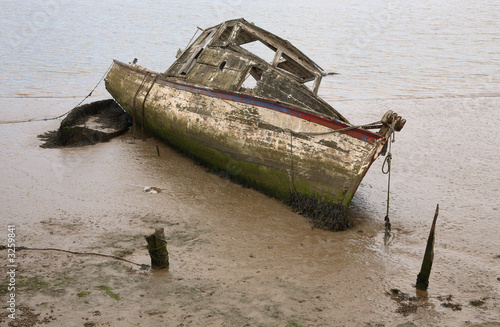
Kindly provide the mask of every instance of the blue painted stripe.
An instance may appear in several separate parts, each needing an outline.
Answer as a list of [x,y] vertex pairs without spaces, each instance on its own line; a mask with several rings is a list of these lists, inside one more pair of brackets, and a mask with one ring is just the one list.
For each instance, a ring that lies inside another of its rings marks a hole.
[[[324,118],[302,110],[282,105],[277,102],[244,94],[224,90],[220,90],[211,88],[184,84],[167,80],[158,75],[156,82],[169,87],[180,90],[212,97],[261,107],[290,115],[324,126],[333,130],[343,129],[350,126],[342,122],[335,120]],[[340,132],[370,143],[383,137],[378,134],[362,129],[357,128],[355,129]],[[143,75],[150,74],[150,72],[122,63],[118,61],[113,62],[135,72]]]
[[[297,117],[335,130],[350,127],[347,124],[334,120],[324,118],[313,114],[289,107],[264,99],[252,96],[221,90],[200,87],[171,82],[163,79],[158,82],[164,85],[180,90],[212,97],[261,107],[276,111]],[[381,136],[372,132],[357,128],[351,130],[340,132],[359,139],[363,141],[368,142],[381,138]]]

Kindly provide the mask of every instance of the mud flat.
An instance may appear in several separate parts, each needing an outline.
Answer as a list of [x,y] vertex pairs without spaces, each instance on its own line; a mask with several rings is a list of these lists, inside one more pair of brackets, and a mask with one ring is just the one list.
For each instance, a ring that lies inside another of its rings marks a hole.
[[[58,248],[82,253],[90,252],[118,256],[139,264],[150,264],[144,237],[159,227],[165,228],[170,260],[170,270],[153,271],[112,258],[45,250],[22,250],[17,252],[16,290],[18,325],[75,326],[449,326],[500,326],[500,266],[498,187],[491,174],[496,168],[498,140],[491,132],[494,123],[499,121],[498,98],[362,102],[339,103],[361,121],[370,121],[365,112],[380,106],[402,112],[409,122],[393,146],[393,165],[391,205],[392,238],[388,247],[383,243],[386,177],[379,172],[382,162],[376,163],[358,191],[349,212],[355,228],[336,233],[314,229],[308,221],[277,201],[212,174],[153,138],[143,139],[126,133],[107,142],[85,147],[43,149],[37,135],[58,128],[60,121],[0,125],[2,218],[5,236],[8,223],[16,225],[16,245],[34,248]],[[72,99],[0,99],[3,121],[55,115],[71,107]],[[427,299],[416,298],[414,287],[436,202],[440,204],[434,264]],[[0,288],[2,301],[8,297],[7,279],[1,277]],[[15,326],[3,309],[0,315],[0,326]],[[485,130],[457,128],[472,119]],[[156,193],[143,192],[146,186],[161,189]],[[2,267],[6,267],[7,251],[2,251]]]

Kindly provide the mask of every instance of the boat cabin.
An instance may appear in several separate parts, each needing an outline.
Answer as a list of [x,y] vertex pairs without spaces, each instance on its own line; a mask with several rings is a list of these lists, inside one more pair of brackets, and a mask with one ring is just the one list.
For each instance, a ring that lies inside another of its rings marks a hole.
[[[346,122],[347,120],[317,95],[321,80],[324,73],[321,68],[288,41],[281,38],[242,19],[228,21],[202,31],[201,35],[183,51],[178,54],[178,58],[163,75],[167,77],[174,78],[180,82],[205,86],[245,94],[288,104]],[[307,82],[312,82],[312,87],[306,86]]]

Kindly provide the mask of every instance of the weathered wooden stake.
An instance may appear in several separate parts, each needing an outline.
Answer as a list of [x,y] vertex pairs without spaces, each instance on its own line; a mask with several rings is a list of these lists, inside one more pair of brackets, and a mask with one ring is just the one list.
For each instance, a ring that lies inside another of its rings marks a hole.
[[435,227],[439,211],[439,203],[437,205],[434,217],[429,236],[424,256],[420,272],[417,277],[416,287],[418,291],[419,290],[426,291],[428,287],[430,274],[433,262],[434,252]]
[[158,156],[160,156],[160,153],[158,145],[156,145],[156,148]]
[[154,233],[148,236],[144,236],[148,244],[148,250],[151,258],[151,262],[152,268],[157,268],[161,269],[164,268],[168,268],[169,266],[168,252],[166,247],[167,243],[165,239],[164,228],[156,228]]

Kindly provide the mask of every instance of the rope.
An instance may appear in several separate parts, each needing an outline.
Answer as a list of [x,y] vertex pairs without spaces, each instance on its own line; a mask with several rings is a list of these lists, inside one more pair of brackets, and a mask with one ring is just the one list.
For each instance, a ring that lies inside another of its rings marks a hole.
[[187,49],[198,32],[198,30],[201,30],[203,33],[204,29],[199,27],[198,25],[197,28],[195,32],[190,40],[186,46],[185,50],[186,49]]
[[[153,246],[153,244],[150,244],[149,240],[147,239],[148,244],[147,248],[151,259],[157,262],[162,262],[164,263],[160,266],[156,266],[159,268],[164,268],[169,266],[168,257],[168,252],[166,248],[167,241],[166,240],[155,235],[155,245],[157,246]],[[156,241],[161,241],[159,245]],[[165,243],[165,245],[161,244],[161,242]],[[164,250],[165,252],[162,251]],[[165,260],[166,257],[166,262]]]
[[291,133],[300,134],[313,136],[317,136],[331,134],[341,132],[343,132],[359,128],[369,129],[371,128],[375,128],[379,127],[381,122],[377,121],[369,124],[351,126],[341,129],[328,131],[328,132],[317,133],[299,132],[293,132]]
[[17,121],[4,122],[0,122],[0,124],[5,124],[24,123],[28,122],[45,121],[54,120],[59,119],[65,116],[71,112],[71,111],[79,106],[88,98],[89,98],[102,81],[105,77],[113,65],[113,62],[108,68],[104,74],[99,81],[86,97],[82,100],[74,107],[70,110],[60,115],[55,117],[41,118],[35,119],[37,118],[27,120]]
[[388,140],[388,151],[386,157],[382,166],[382,173],[388,175],[387,199],[386,200],[386,215],[384,219],[385,223],[385,234],[384,238],[386,243],[390,236],[391,226],[389,215],[390,205],[390,191],[391,169],[391,164],[392,158],[391,147],[395,140],[394,135],[394,131],[391,127],[391,129]]
[[133,114],[132,116],[133,120],[133,133],[135,139],[136,123],[136,99],[138,95],[139,92],[143,86],[145,82],[145,81],[149,75],[149,72],[147,72],[144,77],[141,83],[134,96],[133,100],[133,104],[132,108]]
[[141,126],[141,130],[142,136],[144,141],[145,140],[144,133],[144,125],[145,107],[145,103],[148,96],[156,81],[158,77],[158,75],[155,75],[147,92],[143,99],[141,117],[142,121]]
[[296,189],[294,179],[294,170],[293,153],[293,133],[294,132],[290,131],[290,148],[291,166],[291,176],[292,186],[295,192],[296,192]]
[[[360,128],[369,129],[379,128],[383,126],[381,121],[377,121],[372,123],[359,125],[355,125],[351,126],[341,129],[318,133],[298,132],[293,131],[289,129],[285,129],[285,131],[289,131],[293,134],[295,135],[299,135],[318,136],[331,134],[335,133],[348,131],[351,130]],[[235,109],[239,109],[238,107],[231,103],[231,102],[224,99],[221,99],[222,101],[235,108]]]
[[[89,252],[77,252],[68,250],[53,248],[32,248],[21,246],[15,249],[19,251],[23,250],[42,251],[56,251],[68,253],[78,255],[92,255],[111,258],[117,260],[123,261],[129,263],[139,266],[142,268],[146,267],[150,267],[148,265],[136,263],[120,257],[116,256],[97,253]],[[6,248],[8,247],[4,245],[0,245],[0,250],[8,249]]]
[[[294,174],[293,149],[293,136],[303,134],[301,135],[316,136],[326,135],[330,134],[343,132],[359,128],[363,128],[367,129],[372,128],[376,128],[380,127],[381,121],[378,121],[368,124],[359,125],[346,127],[346,128],[336,130],[332,130],[327,132],[318,133],[296,132],[289,129],[284,130],[290,132],[290,145],[291,167],[291,177],[292,185],[295,191]],[[390,222],[389,224],[389,231],[390,229]],[[387,218],[388,220],[388,213]]]

